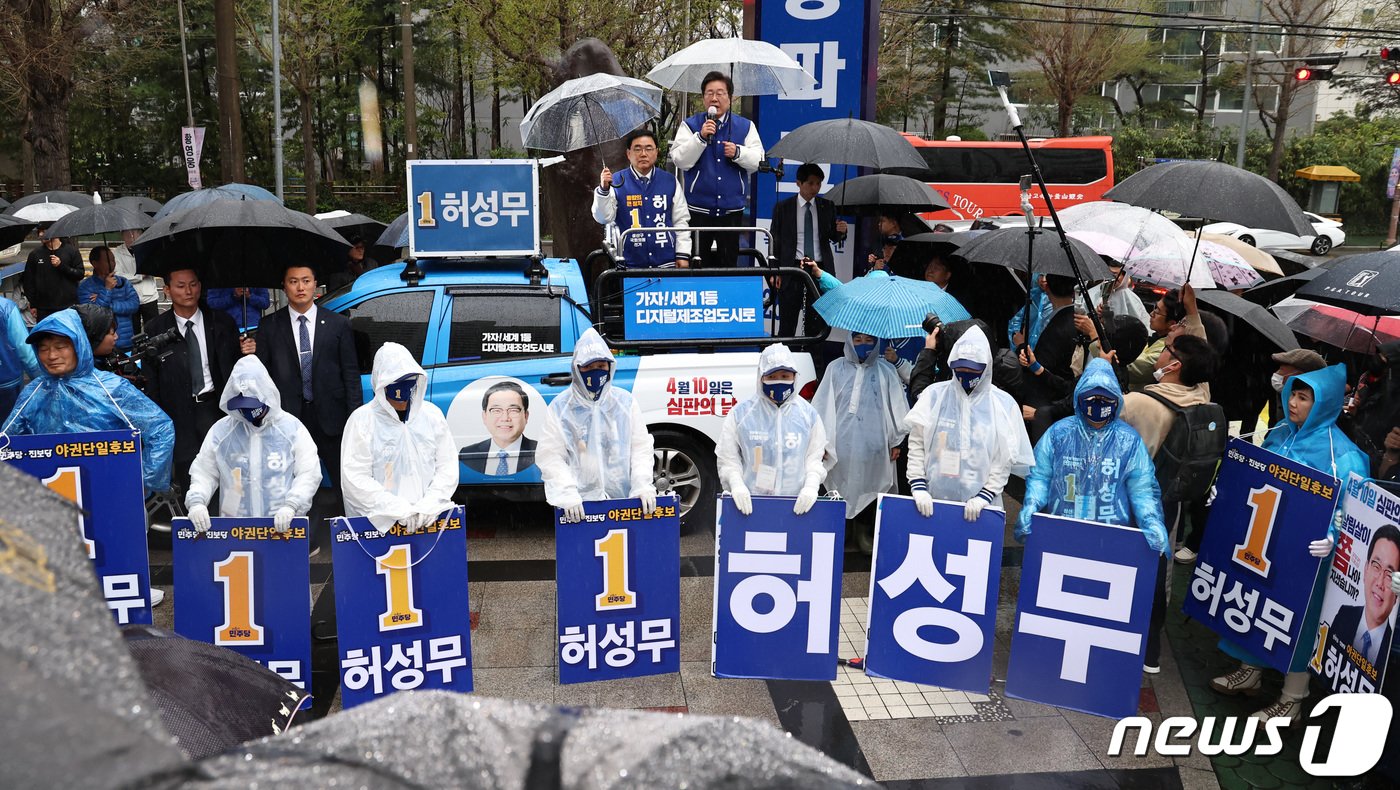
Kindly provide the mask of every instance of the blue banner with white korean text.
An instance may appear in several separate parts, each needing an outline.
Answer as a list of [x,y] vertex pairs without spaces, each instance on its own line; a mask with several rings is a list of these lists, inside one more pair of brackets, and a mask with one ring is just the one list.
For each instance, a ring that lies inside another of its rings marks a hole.
[[398,690],[436,689],[468,692],[472,690],[470,627],[464,509],[459,507],[443,512],[436,523],[411,534],[399,524],[381,533],[366,518],[335,519],[333,529],[333,562],[338,643],[343,703],[346,709]]
[[146,517],[139,432],[127,429],[76,434],[9,436],[7,445],[0,453],[0,458],[38,479],[47,487],[82,508],[76,540],[82,540],[96,572],[105,599],[118,624],[151,624],[150,579],[146,537]]
[[295,518],[287,534],[274,530],[272,518],[211,518],[211,529],[200,534],[184,518],[173,520],[172,561],[176,596],[174,618],[175,631],[186,638],[225,647],[260,663],[303,690],[308,690],[311,673],[311,618],[307,518]]
[[409,255],[416,258],[533,255],[539,253],[538,169],[535,160],[410,160],[407,164]]
[[845,502],[821,499],[803,516],[793,514],[794,497],[754,497],[752,515],[741,515],[729,497],[719,499],[720,512],[716,530],[715,602],[712,674],[717,677],[832,681],[836,677],[837,647],[845,522]]
[[1036,514],[1026,543],[1005,688],[1009,696],[1113,718],[1135,715],[1139,705],[1141,678],[1158,559],[1138,528],[1113,526],[1068,518]]
[[1313,635],[1301,633],[1315,586],[1323,580],[1324,561],[1309,554],[1308,543],[1326,537],[1336,498],[1341,495],[1336,478],[1239,439],[1230,440],[1216,482],[1216,492],[1189,588],[1184,598],[1184,612],[1279,671],[1288,671],[1298,649],[1308,653],[1313,647]]
[[680,529],[676,496],[658,497],[656,510],[650,517],[643,513],[639,499],[607,500],[584,503],[585,519],[581,522],[562,521],[562,511],[556,511],[557,636],[559,649],[559,683],[564,684],[679,672],[679,537]]
[[763,281],[761,277],[734,276],[730,277],[694,277],[628,278],[624,280],[625,298],[624,329],[627,339],[670,339],[757,338],[766,336],[763,306]]
[[877,676],[987,695],[990,685],[1005,516],[1002,510],[985,509],[977,520],[970,523],[963,518],[964,504],[935,501],[932,517],[921,516],[911,498],[887,495],[880,498],[871,582],[866,654],[866,673]]

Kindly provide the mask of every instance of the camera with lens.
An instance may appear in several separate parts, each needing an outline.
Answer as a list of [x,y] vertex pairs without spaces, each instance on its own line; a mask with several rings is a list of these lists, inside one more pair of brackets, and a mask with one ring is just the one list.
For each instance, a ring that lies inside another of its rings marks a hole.
[[935,313],[930,312],[925,315],[922,324],[922,328],[925,334],[931,334],[934,330],[938,329],[942,326],[942,322]]
[[178,328],[173,328],[155,335],[138,334],[134,337],[132,350],[123,354],[117,354],[110,358],[110,369],[119,375],[139,383],[144,380],[139,363],[146,361],[163,361],[173,352],[175,345],[183,342],[183,337]]

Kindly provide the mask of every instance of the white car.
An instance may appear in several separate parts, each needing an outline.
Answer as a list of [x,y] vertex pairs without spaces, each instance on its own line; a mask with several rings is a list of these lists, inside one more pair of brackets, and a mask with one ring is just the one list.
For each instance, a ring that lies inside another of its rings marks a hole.
[[1316,255],[1324,255],[1336,247],[1343,246],[1345,235],[1340,222],[1306,211],[1304,212],[1317,234],[1312,236],[1300,236],[1276,230],[1248,228],[1239,224],[1227,222],[1208,224],[1202,229],[1207,233],[1214,233],[1232,236],[1247,244],[1262,248],[1297,249],[1307,250]]

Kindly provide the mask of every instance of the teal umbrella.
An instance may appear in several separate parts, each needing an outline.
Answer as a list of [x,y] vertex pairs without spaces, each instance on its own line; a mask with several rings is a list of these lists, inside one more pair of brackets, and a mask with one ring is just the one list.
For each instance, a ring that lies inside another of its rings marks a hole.
[[877,270],[832,290],[817,300],[813,306],[826,322],[832,326],[885,339],[918,337],[924,334],[922,325],[927,313],[933,313],[945,324],[971,318],[970,314],[957,300],[935,283],[894,276]]

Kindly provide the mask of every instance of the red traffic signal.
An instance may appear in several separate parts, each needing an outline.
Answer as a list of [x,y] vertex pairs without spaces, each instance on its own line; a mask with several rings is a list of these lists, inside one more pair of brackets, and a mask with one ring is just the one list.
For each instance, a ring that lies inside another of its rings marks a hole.
[[1311,81],[1328,80],[1332,78],[1332,71],[1304,66],[1297,68],[1294,72],[1295,80],[1302,82]]
[[1386,79],[1387,83],[1393,86],[1400,85],[1400,72],[1392,72],[1386,75]]
[[1381,61],[1400,61],[1400,45],[1388,45],[1380,48],[1379,52]]

